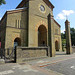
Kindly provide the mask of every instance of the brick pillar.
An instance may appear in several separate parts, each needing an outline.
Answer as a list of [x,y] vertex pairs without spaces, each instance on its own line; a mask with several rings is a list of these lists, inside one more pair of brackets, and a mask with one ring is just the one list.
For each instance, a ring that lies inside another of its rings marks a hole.
[[49,14],[48,17],[48,45],[50,48],[50,56],[53,57],[55,56],[55,48],[54,35],[54,23],[53,16]]
[[66,19],[65,25],[66,37],[66,54],[72,54],[72,50],[71,41],[70,28],[70,22],[67,20]]

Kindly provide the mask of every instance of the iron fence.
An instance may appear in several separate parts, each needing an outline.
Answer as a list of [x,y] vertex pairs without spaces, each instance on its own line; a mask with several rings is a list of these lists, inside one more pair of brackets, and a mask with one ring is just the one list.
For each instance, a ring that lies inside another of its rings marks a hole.
[[5,59],[5,49],[0,48],[0,59]]

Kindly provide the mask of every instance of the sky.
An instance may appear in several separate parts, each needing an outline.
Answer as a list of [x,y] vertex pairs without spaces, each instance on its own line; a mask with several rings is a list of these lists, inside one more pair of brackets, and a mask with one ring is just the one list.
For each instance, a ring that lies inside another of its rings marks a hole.
[[[74,25],[75,19],[75,0],[50,0],[50,1],[55,7],[53,11],[53,14],[55,19],[61,26],[61,32],[64,32],[65,28],[65,23],[66,17],[68,19],[70,23],[70,27],[73,28],[71,27],[75,28],[75,23]],[[0,8],[0,20],[3,16],[4,14],[7,10],[15,9],[17,5],[22,1],[20,0],[6,0],[6,4],[5,5],[1,5]]]

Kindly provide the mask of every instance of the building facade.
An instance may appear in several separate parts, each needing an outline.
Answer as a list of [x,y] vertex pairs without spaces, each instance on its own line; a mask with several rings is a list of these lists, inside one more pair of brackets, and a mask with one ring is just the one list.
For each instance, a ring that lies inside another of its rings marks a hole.
[[54,19],[53,16],[53,10],[54,6],[52,4],[49,0],[22,0],[22,2],[17,6],[15,10],[11,10],[7,11],[6,12],[0,22],[0,36],[1,48],[5,48],[4,49],[17,46],[29,47],[33,47],[50,46],[50,50],[51,50],[53,55],[51,56],[54,56],[56,51],[62,51],[61,36],[60,26],[61,27]]

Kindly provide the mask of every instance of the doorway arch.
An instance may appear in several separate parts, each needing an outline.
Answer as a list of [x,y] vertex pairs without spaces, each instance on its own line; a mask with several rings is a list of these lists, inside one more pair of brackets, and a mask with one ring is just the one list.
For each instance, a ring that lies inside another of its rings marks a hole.
[[38,29],[38,46],[47,46],[47,30],[45,26],[44,25],[40,25]]
[[56,51],[59,51],[59,43],[56,39],[55,43],[55,47]]
[[15,37],[14,44],[14,48],[17,46],[21,46],[21,40],[18,36],[16,39]]

